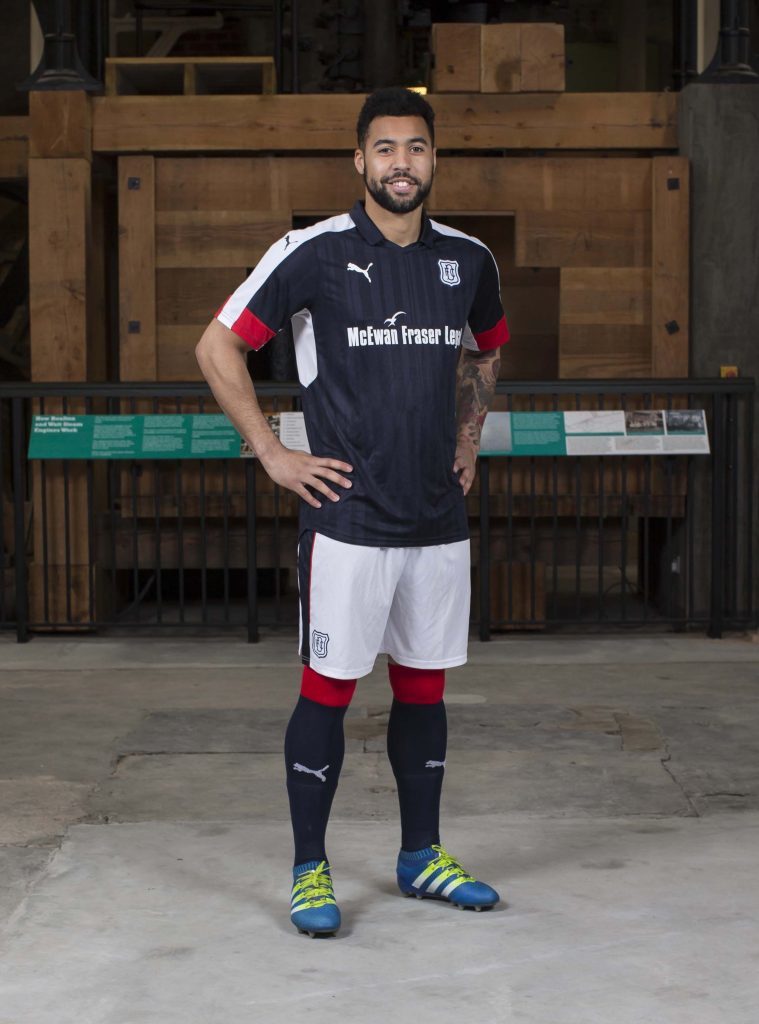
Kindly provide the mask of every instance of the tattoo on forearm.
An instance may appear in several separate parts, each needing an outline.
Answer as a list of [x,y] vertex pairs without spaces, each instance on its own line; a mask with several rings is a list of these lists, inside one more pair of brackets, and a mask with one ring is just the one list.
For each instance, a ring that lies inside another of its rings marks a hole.
[[457,369],[457,440],[470,442],[475,448],[479,449],[481,431],[489,405],[494,393],[500,365],[500,359],[497,352],[479,353],[463,352]]

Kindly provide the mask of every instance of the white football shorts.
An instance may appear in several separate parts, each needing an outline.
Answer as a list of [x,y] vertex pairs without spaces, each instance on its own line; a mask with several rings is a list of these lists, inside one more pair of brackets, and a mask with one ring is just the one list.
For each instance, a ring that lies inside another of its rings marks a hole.
[[371,673],[377,654],[387,653],[398,663],[412,668],[435,669],[457,666],[466,663],[470,605],[470,545],[468,540],[434,546],[385,548],[344,543],[310,530],[300,536],[298,551],[298,569],[300,600],[300,651],[303,662],[325,676],[340,679],[355,679]]

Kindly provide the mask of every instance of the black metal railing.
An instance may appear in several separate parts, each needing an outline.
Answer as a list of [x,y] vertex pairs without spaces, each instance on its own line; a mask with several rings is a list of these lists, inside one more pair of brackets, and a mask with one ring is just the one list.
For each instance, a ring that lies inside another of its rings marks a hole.
[[[756,531],[754,463],[754,382],[745,380],[500,382],[494,407],[511,410],[704,408],[709,428],[712,454],[484,457],[469,504],[474,570],[478,578],[472,615],[483,640],[495,629],[705,628],[715,637],[725,630],[756,624],[753,541]],[[297,498],[270,482],[254,459],[28,460],[26,454],[32,413],[203,413],[217,410],[205,384],[0,384],[0,535],[0,628],[14,629],[22,642],[35,630],[236,630],[257,641],[260,626],[293,628],[298,622],[296,574]],[[266,384],[257,387],[264,408],[274,413],[299,407],[296,385]]]

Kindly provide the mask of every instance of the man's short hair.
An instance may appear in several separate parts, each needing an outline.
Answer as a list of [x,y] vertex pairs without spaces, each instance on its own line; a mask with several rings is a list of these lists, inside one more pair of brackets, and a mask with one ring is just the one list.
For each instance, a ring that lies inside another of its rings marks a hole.
[[402,87],[388,87],[377,90],[368,96],[359,114],[357,125],[358,147],[363,150],[371,122],[376,118],[385,116],[398,117],[418,116],[424,119],[430,134],[430,141],[434,146],[434,111],[430,104],[420,94]]

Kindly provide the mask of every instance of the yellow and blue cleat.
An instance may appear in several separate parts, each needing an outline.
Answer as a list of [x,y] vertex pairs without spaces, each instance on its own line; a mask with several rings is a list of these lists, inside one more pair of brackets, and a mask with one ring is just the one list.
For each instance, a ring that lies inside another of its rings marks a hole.
[[335,899],[330,868],[326,861],[313,861],[294,866],[293,873],[294,879],[291,900],[291,920],[301,933],[307,934],[311,937],[334,935],[340,927],[341,915]]
[[466,873],[462,866],[439,845],[434,845],[423,850],[411,852],[400,850],[397,864],[397,879],[400,890],[407,896],[414,896],[419,899],[430,898],[447,901],[461,909],[472,909],[479,911],[492,908],[500,899],[499,894],[490,886],[475,879]]

